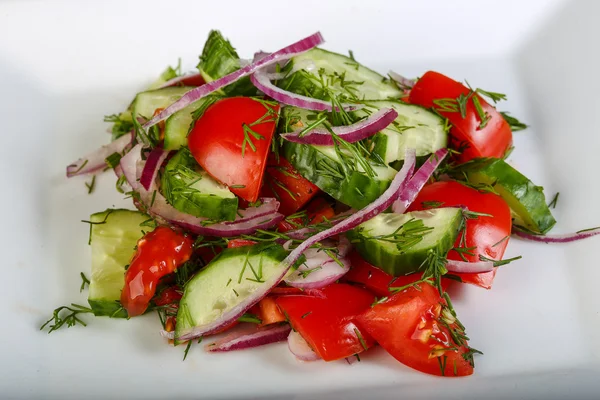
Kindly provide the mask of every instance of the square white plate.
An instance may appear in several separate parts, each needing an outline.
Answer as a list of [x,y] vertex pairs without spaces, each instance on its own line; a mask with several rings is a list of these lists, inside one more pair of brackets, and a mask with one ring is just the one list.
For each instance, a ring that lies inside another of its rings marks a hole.
[[4,318],[0,338],[0,397],[5,398],[332,398],[567,398],[597,398],[600,387],[600,297],[596,293],[600,272],[597,254],[600,237],[568,245],[534,244],[512,239],[506,256],[524,255],[522,260],[501,269],[491,292],[467,286],[455,294],[455,304],[472,340],[471,344],[486,354],[477,358],[475,375],[465,379],[442,379],[420,374],[398,363],[379,349],[369,352],[360,363],[296,363],[284,344],[228,354],[208,354],[193,346],[186,362],[181,362],[183,349],[168,347],[158,333],[159,324],[154,315],[130,321],[86,318],[90,325],[47,334],[37,330],[55,307],[72,302],[85,304],[85,293],[79,294],[79,271],[89,271],[88,227],[78,221],[110,206],[131,206],[114,189],[114,177],[108,173],[98,179],[96,192],[88,197],[83,178],[65,179],[63,170],[68,163],[109,140],[102,117],[122,110],[134,94],[181,55],[185,66],[193,69],[209,29],[220,29],[246,58],[258,49],[274,50],[320,29],[327,40],[326,48],[341,52],[352,49],[358,60],[384,73],[390,68],[412,77],[433,68],[482,88],[507,93],[509,100],[499,106],[532,125],[530,129],[515,134],[516,149],[510,161],[535,182],[545,186],[548,199],[560,190],[555,232],[565,232],[600,225],[600,191],[596,171],[600,132],[596,116],[600,107],[599,1],[321,1],[229,1],[223,2],[163,1],[20,1],[0,3],[0,119],[3,139],[0,147],[2,224],[1,237]]

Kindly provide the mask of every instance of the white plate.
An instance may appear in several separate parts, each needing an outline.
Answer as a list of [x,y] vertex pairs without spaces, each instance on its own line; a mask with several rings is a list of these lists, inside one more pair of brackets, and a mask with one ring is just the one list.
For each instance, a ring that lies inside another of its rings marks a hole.
[[79,294],[79,272],[89,270],[88,227],[78,221],[103,208],[130,205],[114,190],[112,173],[99,178],[96,193],[88,197],[83,178],[65,179],[64,165],[108,140],[102,116],[122,110],[133,95],[180,55],[191,69],[211,27],[221,29],[246,57],[259,48],[271,51],[320,29],[327,40],[326,48],[343,52],[351,47],[359,60],[385,73],[390,68],[412,77],[432,68],[487,89],[507,93],[509,101],[499,106],[531,124],[532,128],[515,134],[516,150],[511,160],[525,174],[545,186],[548,198],[560,190],[555,232],[563,232],[600,225],[600,189],[595,168],[600,142],[597,115],[600,105],[600,58],[598,52],[600,1],[396,1],[279,2],[231,1],[205,3],[168,1],[106,2],[4,2],[0,4],[0,111],[2,143],[0,154],[3,221],[1,235],[3,268],[0,395],[15,398],[111,398],[118,397],[145,398],[278,398],[433,398],[521,397],[526,398],[592,398],[600,386],[595,376],[600,370],[600,297],[595,293],[600,274],[597,255],[600,237],[569,245],[544,245],[512,240],[506,256],[523,255],[523,260],[501,269],[492,292],[466,286],[456,297],[456,306],[475,347],[483,350],[473,377],[455,380],[435,378],[407,369],[379,350],[368,353],[359,364],[331,363],[298,364],[288,353],[285,344],[229,354],[207,355],[196,345],[185,362],[181,362],[183,349],[167,347],[158,333],[159,323],[153,315],[129,321],[85,318],[91,324],[47,335],[37,329],[57,305],[85,301],[85,294]]

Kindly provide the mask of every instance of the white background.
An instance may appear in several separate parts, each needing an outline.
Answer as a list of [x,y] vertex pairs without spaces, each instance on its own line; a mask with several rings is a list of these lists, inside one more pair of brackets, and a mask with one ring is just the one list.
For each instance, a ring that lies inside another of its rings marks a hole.
[[96,193],[88,197],[83,178],[65,179],[64,168],[71,161],[109,140],[102,117],[123,110],[135,93],[181,56],[186,67],[193,68],[210,28],[220,29],[246,58],[258,49],[275,50],[320,29],[328,43],[323,47],[344,53],[351,48],[359,61],[384,73],[390,69],[412,77],[433,68],[475,86],[508,94],[509,101],[498,106],[532,125],[531,129],[516,133],[512,163],[546,190],[548,199],[560,190],[555,232],[565,232],[600,225],[600,189],[595,168],[600,139],[596,117],[600,108],[600,58],[598,49],[600,1],[313,1],[296,2],[236,1],[207,2],[177,1],[26,1],[0,2],[0,117],[2,141],[0,148],[0,204],[4,213],[0,239],[2,254],[4,325],[0,335],[0,397],[5,398],[280,398],[458,398],[597,398],[600,357],[600,296],[596,295],[600,266],[596,254],[600,237],[569,245],[530,244],[512,238],[506,257],[523,255],[523,260],[501,268],[492,291],[467,286],[454,294],[455,304],[472,340],[471,345],[482,350],[474,376],[464,379],[443,379],[426,376],[401,365],[378,348],[350,367],[343,362],[298,364],[283,344],[228,354],[205,354],[199,346],[193,347],[186,361],[181,363],[183,349],[168,347],[158,333],[159,322],[153,315],[129,321],[86,318],[91,325],[48,334],[37,331],[56,306],[72,302],[85,303],[85,293],[79,294],[79,271],[89,271],[88,227],[79,221],[106,207],[130,205],[114,189],[114,177],[109,172],[98,180]]

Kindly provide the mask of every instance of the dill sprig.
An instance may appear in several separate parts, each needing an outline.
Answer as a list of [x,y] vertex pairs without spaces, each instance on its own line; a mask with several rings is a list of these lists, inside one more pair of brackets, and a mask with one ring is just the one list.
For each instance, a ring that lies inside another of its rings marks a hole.
[[59,329],[64,326],[71,327],[79,324],[83,326],[88,326],[85,322],[79,318],[80,314],[93,313],[92,309],[87,307],[72,303],[70,306],[62,306],[55,309],[51,318],[46,321],[40,328],[42,331],[47,325],[49,329],[48,334]]

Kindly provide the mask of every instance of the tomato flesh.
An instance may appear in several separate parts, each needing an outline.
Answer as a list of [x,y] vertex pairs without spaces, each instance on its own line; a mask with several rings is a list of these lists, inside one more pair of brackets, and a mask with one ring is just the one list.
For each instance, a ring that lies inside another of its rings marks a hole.
[[212,177],[228,186],[233,193],[250,202],[255,202],[258,198],[268,155],[279,115],[280,105],[249,97],[234,97],[220,100],[208,108],[202,116],[195,124],[188,138],[189,149],[196,160]]
[[[453,126],[450,131],[451,139],[451,144],[453,148],[462,152],[458,157],[459,161],[464,162],[477,157],[490,157],[501,158],[512,145],[512,133],[509,125],[495,108],[487,103],[482,97],[475,92],[466,103],[464,119],[456,105],[452,111],[443,111],[440,102],[456,99],[461,95],[468,96],[471,90],[462,84],[448,77],[433,71],[428,71],[421,77],[410,91],[409,102],[429,108],[432,107],[443,116],[447,118]],[[489,121],[481,128],[481,118],[472,99],[473,96],[477,98],[484,113],[488,115]]]
[[140,315],[144,313],[156,291],[158,281],[164,276],[175,271],[177,267],[189,260],[193,252],[193,240],[186,235],[174,231],[168,227],[160,226],[148,233],[138,241],[136,252],[125,275],[125,284],[121,294],[121,304],[127,310],[129,317]]
[[276,302],[294,328],[307,342],[314,351],[325,361],[331,361],[351,356],[359,353],[374,345],[374,340],[362,329],[358,328],[354,322],[354,318],[365,310],[369,308],[376,297],[364,289],[346,284],[334,283],[322,289],[325,298],[309,296],[285,296],[276,298]]
[[277,228],[279,232],[285,232],[297,229],[306,225],[318,224],[331,219],[335,216],[335,212],[330,203],[322,197],[317,197],[309,202],[306,208],[306,217],[304,218],[300,217],[291,219],[287,218],[278,223]]
[[291,215],[301,208],[317,194],[320,192],[318,187],[300,175],[287,160],[281,156],[277,157],[272,152],[269,156],[265,173],[263,186],[261,190],[261,197],[274,197],[278,199],[280,203],[279,212],[285,215]]
[[440,313],[443,302],[436,288],[427,283],[420,283],[417,288],[411,287],[392,296],[384,302],[375,305],[365,311],[356,319],[356,323],[373,337],[388,353],[402,363],[419,371],[434,375],[455,376],[465,376],[473,373],[473,366],[461,356],[467,351],[465,346],[458,347],[453,343],[448,329],[440,321]]

